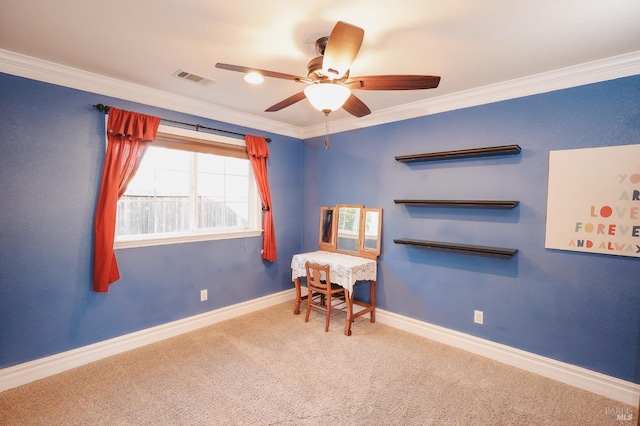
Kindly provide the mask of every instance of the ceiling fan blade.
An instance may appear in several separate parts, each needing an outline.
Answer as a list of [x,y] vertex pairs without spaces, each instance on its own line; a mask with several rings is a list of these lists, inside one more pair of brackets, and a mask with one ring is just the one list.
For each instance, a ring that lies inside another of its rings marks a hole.
[[408,90],[429,89],[438,87],[440,80],[440,76],[408,75],[379,75],[377,76],[371,76],[355,77],[347,79],[344,83],[351,89],[368,90]]
[[277,103],[265,110],[265,112],[273,112],[278,111],[294,104],[306,98],[304,92],[300,92],[293,95]]
[[265,77],[269,77],[281,79],[291,80],[300,82],[304,82],[308,80],[307,78],[284,73],[277,72],[248,67],[243,66],[220,63],[216,63],[216,68],[228,70],[238,72],[245,73],[255,72],[259,73]]
[[364,37],[364,29],[355,26],[339,20],[332,31],[328,40],[324,51],[322,68],[326,75],[331,79],[337,79],[341,78],[346,74],[359,51]]
[[352,93],[345,103],[342,108],[351,114],[357,117],[362,117],[371,113],[371,110],[358,98],[354,95]]

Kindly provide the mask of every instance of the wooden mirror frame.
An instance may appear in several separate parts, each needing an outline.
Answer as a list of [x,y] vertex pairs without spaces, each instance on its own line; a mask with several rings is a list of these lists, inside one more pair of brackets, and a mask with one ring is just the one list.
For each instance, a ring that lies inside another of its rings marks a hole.
[[318,235],[319,246],[321,250],[330,251],[334,251],[336,244],[336,211],[335,207],[323,206],[320,210],[319,234]]
[[[321,250],[368,258],[376,260],[379,255],[381,250],[381,244],[382,208],[366,208],[362,205],[350,204],[339,204],[335,206],[324,206],[320,208],[320,214],[318,238],[319,246]],[[359,208],[360,212],[357,251],[342,250],[337,248],[337,240],[339,217],[338,218],[340,207],[353,208]],[[379,214],[377,228],[377,244],[376,248],[365,248],[366,217],[368,212],[376,212]],[[330,222],[330,229],[329,238],[322,238],[326,235],[327,229],[327,215],[331,215]]]
[[[365,208],[362,213],[361,224],[361,242],[360,251],[366,254],[369,254],[375,258],[379,256],[381,249],[381,241],[382,237],[381,233],[382,219],[382,208]],[[367,212],[378,213],[377,230],[376,234],[377,236],[377,243],[375,248],[366,248]]]

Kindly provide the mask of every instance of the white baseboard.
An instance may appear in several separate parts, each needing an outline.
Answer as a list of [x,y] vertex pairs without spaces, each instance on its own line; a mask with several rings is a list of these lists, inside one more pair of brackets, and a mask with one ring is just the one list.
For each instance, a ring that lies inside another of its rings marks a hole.
[[381,323],[402,330],[479,355],[588,391],[633,406],[638,406],[640,395],[640,385],[552,359],[487,340],[382,310],[376,308],[376,320]]
[[188,332],[226,320],[295,299],[295,291],[291,289],[263,297],[201,314],[100,342],[0,370],[0,392],[108,357]]
[[[380,309],[376,309],[376,320],[380,323],[516,367],[636,407],[640,397],[640,385],[504,345],[393,313]],[[295,291],[291,289],[256,299],[147,329],[47,357],[6,368],[0,370],[0,392],[114,355],[153,343],[229,319],[295,299]],[[368,319],[368,314],[361,318]]]

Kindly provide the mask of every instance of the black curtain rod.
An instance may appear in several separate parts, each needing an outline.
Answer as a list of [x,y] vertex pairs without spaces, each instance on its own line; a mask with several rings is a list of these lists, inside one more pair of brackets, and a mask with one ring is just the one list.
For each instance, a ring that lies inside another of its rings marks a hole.
[[[197,132],[201,129],[211,130],[212,131],[225,133],[245,137],[246,135],[241,133],[209,127],[198,124],[194,124],[183,122],[162,118],[160,118],[161,121],[188,126],[195,127]],[[97,104],[93,106],[100,111],[104,112],[105,114],[109,112],[110,106],[101,104]],[[267,142],[271,142],[271,138],[265,138]]]

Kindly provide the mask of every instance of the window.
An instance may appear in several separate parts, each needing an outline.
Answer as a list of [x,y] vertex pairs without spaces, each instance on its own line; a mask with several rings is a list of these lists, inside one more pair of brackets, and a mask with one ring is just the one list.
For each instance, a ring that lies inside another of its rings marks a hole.
[[133,179],[129,184],[126,193],[118,200],[115,247],[119,248],[237,237],[256,236],[261,234],[261,205],[251,166],[242,140],[234,139],[161,125],[156,139],[148,148]]

